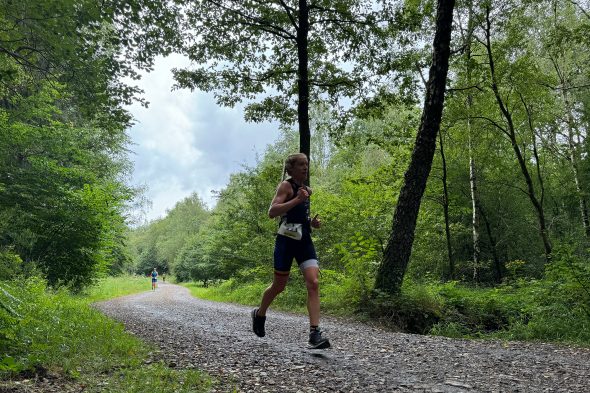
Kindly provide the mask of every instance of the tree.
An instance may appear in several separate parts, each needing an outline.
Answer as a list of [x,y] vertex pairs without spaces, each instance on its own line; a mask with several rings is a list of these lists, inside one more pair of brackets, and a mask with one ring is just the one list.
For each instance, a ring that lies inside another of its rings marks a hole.
[[586,90],[590,82],[590,75],[584,72],[589,61],[587,40],[581,40],[577,33],[583,25],[575,7],[579,7],[579,3],[566,1],[562,7],[556,7],[552,10],[552,14],[544,17],[551,21],[546,39],[542,41],[542,47],[557,78],[558,85],[551,89],[559,96],[563,114],[562,126],[557,129],[565,128],[562,133],[566,140],[566,149],[574,180],[579,207],[581,221],[586,237],[590,238],[590,222],[588,210],[588,203],[587,186],[581,173],[580,163],[582,158],[581,149],[585,136],[582,130],[584,126],[580,120],[579,109],[576,109],[576,103],[582,101],[578,91]]
[[439,143],[442,168],[442,176],[441,180],[443,189],[441,204],[443,208],[443,213],[445,225],[445,235],[447,250],[448,262],[449,260],[448,271],[446,277],[452,280],[455,276],[455,262],[453,254],[451,236],[449,212],[449,195],[447,179],[448,175],[446,159],[444,151],[444,141],[442,132],[439,132]]
[[147,275],[155,268],[162,273],[168,271],[168,266],[166,262],[161,259],[158,255],[157,248],[153,243],[144,248],[138,259],[136,269],[136,273],[143,275]]
[[379,268],[376,279],[375,289],[388,293],[399,293],[408,264],[411,253],[416,223],[422,197],[430,171],[434,155],[437,135],[439,131],[442,115],[449,62],[451,33],[453,14],[454,0],[440,0],[437,2],[436,29],[434,38],[432,59],[421,121],[408,169],[404,176],[404,181],[395,210],[392,227],[392,231],[387,244],[382,263]]
[[[490,8],[487,6],[484,29],[485,47],[487,55],[489,68],[491,89],[502,117],[503,125],[492,120],[491,123],[506,136],[509,140],[513,149],[526,184],[526,193],[530,200],[537,214],[540,235],[542,239],[544,247],[546,260],[549,261],[551,257],[551,244],[548,232],[547,225],[543,203],[545,195],[545,190],[543,185],[543,181],[540,169],[540,161],[537,152],[536,142],[533,140],[532,147],[535,159],[534,162],[537,170],[538,184],[539,190],[536,190],[527,162],[517,139],[517,126],[515,126],[513,110],[511,110],[501,92],[500,80],[496,71],[496,64],[492,47],[492,24],[490,16]],[[526,120],[534,138],[531,113],[523,95],[521,93],[519,96],[526,113]],[[507,90],[513,91],[514,85]]]
[[57,118],[65,115],[55,105],[62,93],[48,87],[40,93],[21,100],[14,100],[15,114],[0,108],[0,128],[2,132],[0,143],[0,213],[8,224],[0,229],[0,246],[12,247],[25,263],[37,266],[46,276],[51,284],[67,283],[78,289],[91,282],[98,274],[102,273],[120,257],[124,258],[123,241],[125,203],[134,193],[119,180],[126,166],[126,158],[121,156],[127,139],[109,135],[109,131],[94,127],[59,122]]
[[138,89],[122,82],[123,78],[137,78],[137,69],[149,69],[155,53],[166,53],[174,28],[171,9],[153,1],[141,0],[126,2],[114,1],[64,0],[24,1],[0,0],[0,212],[0,216],[9,223],[0,229],[0,248],[14,250],[26,265],[33,265],[41,271],[52,285],[65,283],[79,289],[110,268],[127,264],[124,240],[126,204],[136,192],[124,184],[130,165],[127,159],[128,137],[124,131],[132,119],[123,106],[138,98]]
[[[0,25],[4,26],[0,32],[0,58],[10,59],[12,65],[0,67],[0,80],[6,81],[14,77],[18,68],[31,79],[67,84],[70,91],[75,97],[80,113],[87,117],[96,117],[111,126],[130,122],[130,115],[121,107],[139,99],[139,88],[124,83],[126,79],[139,79],[138,70],[151,69],[155,54],[167,54],[175,43],[175,23],[176,7],[168,1],[165,6],[151,0],[133,0],[127,1],[109,0],[98,2],[91,0],[58,0],[26,1],[0,0]],[[26,90],[20,90],[17,94],[26,94]],[[9,104],[5,99],[4,105]]]
[[[478,191],[478,187],[477,170],[475,160],[473,144],[474,144],[474,138],[472,126],[471,111],[473,104],[473,94],[469,91],[466,99],[467,113],[468,148],[469,152],[469,176],[470,190],[472,205],[472,227],[473,249],[473,264],[474,268],[473,277],[475,282],[479,281],[480,256],[481,252],[480,245],[480,218],[481,204]],[[466,77],[467,85],[470,89],[473,83],[472,72],[472,42],[475,25],[474,18],[473,3],[471,0],[468,5],[467,25],[462,33],[464,37],[465,53],[464,55],[465,59]]]
[[278,0],[265,2],[250,0],[194,0],[187,3],[183,52],[197,65],[195,69],[175,70],[175,77],[181,87],[215,92],[219,105],[231,106],[244,100],[252,101],[245,108],[245,119],[257,122],[273,118],[287,124],[298,122],[301,152],[310,155],[309,107],[311,102],[320,100],[323,94],[336,106],[340,96],[353,97],[364,92],[360,89],[368,76],[361,64],[375,53],[375,36],[379,13],[373,10],[374,2],[357,0]]

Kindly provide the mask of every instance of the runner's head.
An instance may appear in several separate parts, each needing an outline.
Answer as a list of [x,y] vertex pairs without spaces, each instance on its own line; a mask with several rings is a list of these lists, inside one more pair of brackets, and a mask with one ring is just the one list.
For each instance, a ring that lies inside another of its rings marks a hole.
[[308,166],[308,160],[307,156],[303,153],[296,153],[288,156],[285,162],[284,166],[286,171],[289,176],[294,177],[303,177],[304,180],[307,176]]

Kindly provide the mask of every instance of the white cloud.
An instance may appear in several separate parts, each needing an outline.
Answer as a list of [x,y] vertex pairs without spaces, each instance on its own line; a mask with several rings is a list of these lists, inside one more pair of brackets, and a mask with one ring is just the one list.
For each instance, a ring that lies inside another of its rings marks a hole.
[[147,215],[149,220],[161,217],[180,200],[195,192],[211,207],[216,203],[210,190],[219,190],[227,184],[230,174],[240,171],[243,164],[254,165],[256,152],[262,153],[267,145],[273,142],[279,135],[277,124],[253,124],[244,122],[242,108],[225,108],[217,106],[211,94],[186,90],[171,90],[174,83],[171,72],[171,68],[187,66],[189,61],[177,54],[156,60],[154,71],[144,76],[138,84],[145,92],[144,96],[150,104],[148,109],[136,104],[128,108],[136,120],[136,124],[128,131],[134,144],[132,159],[134,163],[133,184],[147,185],[147,196],[154,205]]

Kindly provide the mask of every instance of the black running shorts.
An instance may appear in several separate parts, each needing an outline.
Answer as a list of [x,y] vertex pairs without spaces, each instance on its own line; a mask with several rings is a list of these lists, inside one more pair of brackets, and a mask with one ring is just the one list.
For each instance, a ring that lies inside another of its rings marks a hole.
[[279,235],[276,236],[274,255],[274,267],[275,271],[286,272],[290,272],[293,259],[295,259],[302,270],[308,267],[318,266],[316,251],[310,236],[305,234],[301,240],[295,240],[285,236]]

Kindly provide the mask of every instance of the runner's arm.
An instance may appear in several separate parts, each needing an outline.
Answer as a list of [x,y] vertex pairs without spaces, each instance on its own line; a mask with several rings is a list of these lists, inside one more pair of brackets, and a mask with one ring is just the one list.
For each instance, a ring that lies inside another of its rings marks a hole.
[[295,198],[288,200],[292,195],[293,191],[290,183],[284,180],[279,186],[269,208],[268,214],[270,218],[274,218],[283,215],[295,206],[303,202],[310,196],[306,189],[301,188],[299,189]]

